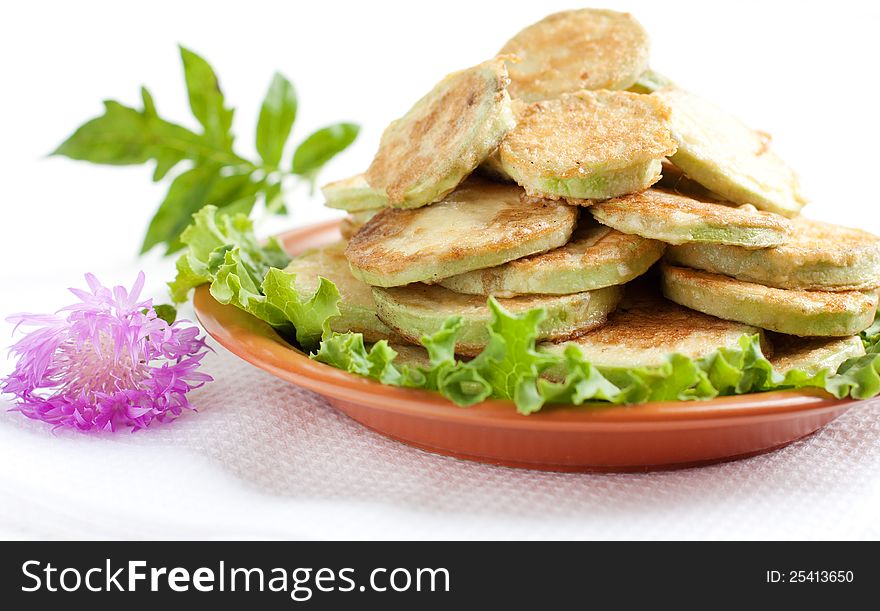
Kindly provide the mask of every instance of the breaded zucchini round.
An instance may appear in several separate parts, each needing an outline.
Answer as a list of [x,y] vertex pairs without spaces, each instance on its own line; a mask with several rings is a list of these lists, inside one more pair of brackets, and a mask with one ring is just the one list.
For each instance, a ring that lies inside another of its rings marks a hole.
[[779,289],[702,271],[668,265],[662,265],[662,279],[663,291],[667,298],[692,309],[725,319],[737,321],[785,334],[802,336],[838,337],[855,335],[872,324],[877,307],[878,297],[876,293],[851,292],[827,292]]
[[610,314],[605,324],[573,340],[556,343],[541,343],[538,350],[560,354],[570,344],[577,346],[589,362],[599,367],[610,369],[663,365],[667,356],[676,353],[695,359],[706,356],[720,347],[737,348],[740,336],[759,334],[763,338],[763,331],[753,326],[721,319],[688,309],[666,299],[652,291],[630,285],[616,312]]
[[773,334],[770,339],[774,348],[773,356],[769,359],[774,368],[779,372],[784,373],[792,369],[804,370],[811,375],[815,374],[824,369],[836,372],[839,366],[847,359],[864,355],[865,351],[861,338],[857,336],[841,338],[808,338],[779,334]]
[[741,204],[752,204],[760,209],[789,216],[795,216],[807,201],[800,192],[799,180],[793,170],[769,148],[769,135],[753,130],[734,117],[707,101],[691,93],[675,88],[667,88],[651,94],[667,103],[672,111],[672,132],[678,144],[678,151],[669,159],[692,179],[728,200]]
[[623,284],[645,273],[663,254],[665,247],[663,243],[633,235],[625,234],[587,219],[583,220],[567,244],[545,253],[515,260],[496,267],[469,272],[439,281],[442,286],[461,293],[507,297],[523,294],[568,294]]
[[648,34],[631,14],[606,10],[582,9],[560,12],[549,16],[521,31],[505,44],[499,53],[517,56],[520,61],[510,63],[511,96],[528,101],[535,101],[557,97],[562,94],[583,89],[626,89],[634,84],[648,66],[650,44]]
[[521,201],[522,190],[518,186],[470,179],[438,204],[412,210],[385,209],[370,220],[352,239],[346,252],[353,274],[369,284],[377,286],[396,286],[423,281],[433,281],[474,270],[499,265],[505,262],[559,247],[568,241],[577,223],[577,209],[560,203],[547,200],[531,203]]
[[792,220],[794,231],[790,241],[779,247],[756,251],[752,251],[732,246],[692,244],[670,248],[667,256],[670,262],[733,277],[742,280],[779,288],[833,291],[863,290],[880,287],[880,238],[867,232],[804,218],[798,217]]
[[[662,158],[675,152],[675,143],[669,130],[669,108],[655,97],[620,91],[579,91],[562,97],[533,104],[525,110],[516,127],[509,133],[500,146],[500,158],[504,170],[532,196],[578,200],[605,199],[632,192],[644,190],[659,179]],[[577,201],[585,206],[589,201]]]
[[374,216],[380,211],[378,210],[368,210],[364,211],[351,213],[341,220],[339,228],[343,239],[349,240]]
[[515,123],[510,100],[506,87],[509,80],[504,60],[495,59],[448,76],[413,106],[407,114],[391,123],[382,136],[379,149],[366,173],[368,184],[386,195],[390,206],[400,208],[417,208],[439,200],[451,191],[497,148],[502,139]]
[[[445,320],[451,316],[461,316],[465,322],[459,333],[456,348],[457,353],[474,356],[484,348],[489,340],[488,327],[492,317],[485,296],[460,294],[437,285],[414,284],[410,286],[389,288],[374,288],[373,292],[380,318],[400,335],[409,341],[417,344],[422,336],[440,331]],[[548,315],[540,325],[538,340],[558,340],[576,336],[604,323],[609,313],[614,310],[623,292],[622,287],[614,286],[570,295],[527,295],[506,299],[499,299],[499,303],[511,313],[523,313],[531,308],[544,307]]]
[[371,288],[351,275],[344,253],[346,243],[341,241],[330,245],[310,250],[293,259],[284,271],[296,273],[295,288],[302,298],[311,297],[319,286],[319,277],[323,277],[333,282],[339,291],[341,299],[338,305],[341,315],[330,319],[331,330],[343,333],[349,331],[363,333],[365,341],[372,342],[397,336],[378,318]]
[[382,191],[371,187],[362,173],[348,178],[326,184],[321,189],[327,207],[345,210],[349,212],[357,212],[380,209],[387,204],[387,199]]
[[600,222],[627,234],[633,234],[671,244],[691,243],[730,244],[748,248],[764,248],[784,244],[791,238],[792,226],[789,220],[777,214],[760,211],[751,206],[733,207],[717,203],[705,202],[656,189],[650,189],[641,193],[631,194],[596,204],[589,209],[592,215]]

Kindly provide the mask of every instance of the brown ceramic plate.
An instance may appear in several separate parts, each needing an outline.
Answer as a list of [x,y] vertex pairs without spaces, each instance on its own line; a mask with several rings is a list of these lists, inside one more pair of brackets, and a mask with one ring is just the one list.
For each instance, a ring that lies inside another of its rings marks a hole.
[[[386,436],[430,451],[488,463],[545,470],[584,471],[637,471],[691,466],[740,458],[773,450],[812,433],[843,413],[854,401],[836,400],[822,391],[788,391],[730,397],[700,402],[662,402],[633,406],[609,407],[601,404],[577,407],[554,406],[529,416],[519,415],[510,401],[491,400],[468,408],[459,408],[436,393],[387,386],[319,363],[283,341],[270,327],[234,307],[219,304],[211,296],[205,285],[196,290],[194,304],[199,321],[215,340],[241,358],[281,378],[325,396],[330,403],[360,423]],[[279,239],[292,254],[339,238],[337,221],[286,232]]]

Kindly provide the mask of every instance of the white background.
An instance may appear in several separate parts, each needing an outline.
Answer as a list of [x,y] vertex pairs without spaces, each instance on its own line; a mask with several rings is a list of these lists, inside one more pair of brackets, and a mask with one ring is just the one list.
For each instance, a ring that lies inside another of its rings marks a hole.
[[[528,1],[358,2],[177,2],[17,2],[6,6],[0,19],[0,207],[0,316],[17,311],[50,311],[65,303],[64,287],[81,284],[81,273],[94,270],[106,283],[131,282],[138,267],[149,271],[149,289],[159,298],[171,267],[155,253],[138,260],[137,253],[146,225],[165,188],[150,184],[151,167],[107,168],[45,156],[79,124],[100,113],[103,97],[139,105],[139,85],[150,87],[162,116],[191,126],[176,46],[179,42],[208,58],[219,74],[228,102],[236,107],[235,129],[239,152],[251,157],[257,110],[273,71],[279,70],[294,82],[301,98],[295,140],[328,123],[350,119],[364,126],[357,144],[327,167],[323,179],[336,179],[362,170],[369,162],[381,130],[446,73],[487,59],[519,28],[570,3]],[[877,118],[880,11],[870,2],[606,2],[605,6],[633,11],[653,37],[652,66],[773,135],[775,149],[798,170],[812,200],[806,214],[880,232],[875,189],[880,123]],[[67,477],[66,468],[82,472],[90,461],[125,459],[125,452],[111,442],[52,437],[43,429],[18,424],[12,415],[0,421],[0,466],[15,464],[15,478],[0,479],[8,494],[0,533],[25,536],[94,535],[94,531],[43,527],[24,520],[16,486],[29,485],[29,495],[45,499],[48,522],[54,506],[65,502],[51,490]],[[165,532],[159,525],[148,534],[286,536],[333,536],[333,529],[234,530],[230,525],[252,507],[281,502],[271,496],[248,499],[209,465],[199,465],[204,491],[191,493],[191,508],[222,501],[235,508],[220,532],[200,529],[198,520]],[[853,530],[824,530],[817,524],[724,531],[724,535],[801,537],[872,533],[869,521]],[[405,534],[391,521],[347,524],[346,536],[431,536],[415,507]],[[294,193],[290,218],[264,223],[266,232],[332,215],[305,192]],[[118,511],[167,492],[160,477],[147,476],[144,490],[119,493],[114,506]],[[874,477],[840,491],[867,516],[880,507],[867,501],[879,485]],[[193,469],[194,454],[183,451],[163,471]],[[525,536],[521,524],[491,531],[494,536]],[[651,512],[640,515],[646,526],[633,536],[664,536],[651,530]],[[324,515],[345,515],[344,504],[321,509]],[[389,503],[375,510],[384,514],[409,510]],[[125,471],[101,484],[105,490],[123,480]],[[709,527],[694,536],[723,536]],[[137,459],[152,461],[149,449],[141,449]],[[108,530],[119,535],[137,536],[136,531]],[[713,506],[723,524],[724,505]],[[598,533],[574,529],[586,537]]]

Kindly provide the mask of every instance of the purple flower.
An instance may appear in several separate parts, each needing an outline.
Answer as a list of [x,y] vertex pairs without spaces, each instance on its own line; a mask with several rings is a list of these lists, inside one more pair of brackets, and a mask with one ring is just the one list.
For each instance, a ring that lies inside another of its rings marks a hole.
[[81,301],[61,309],[54,315],[20,314],[12,316],[7,321],[32,329],[9,350],[18,360],[14,371],[0,382],[0,391],[18,397],[14,409],[29,417],[58,426],[71,426],[83,431],[95,430],[114,431],[125,426],[137,430],[148,426],[154,419],[163,422],[173,420],[185,409],[191,409],[185,393],[213,379],[197,370],[208,348],[195,327],[180,321],[169,324],[157,316],[150,299],[139,301],[145,278],[141,271],[130,292],[120,285],[111,289],[101,285],[93,274],[85,274],[89,290],[69,289]]

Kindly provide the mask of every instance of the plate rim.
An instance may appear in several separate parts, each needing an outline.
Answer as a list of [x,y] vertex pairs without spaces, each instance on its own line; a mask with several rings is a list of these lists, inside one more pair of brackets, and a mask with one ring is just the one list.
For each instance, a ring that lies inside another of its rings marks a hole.
[[[544,428],[575,432],[584,428],[657,427],[666,424],[679,428],[687,425],[701,427],[711,420],[715,424],[741,422],[743,418],[783,419],[793,412],[837,410],[858,401],[853,399],[837,399],[821,389],[785,390],[732,396],[700,401],[664,401],[630,405],[610,405],[595,402],[577,406],[552,405],[527,416],[517,412],[514,403],[508,400],[490,399],[466,408],[459,407],[437,392],[391,386],[316,361],[285,341],[268,325],[234,306],[220,304],[211,296],[207,284],[196,288],[193,298],[193,306],[198,321],[209,335],[222,346],[240,358],[269,373],[334,400],[360,403],[380,410],[446,421],[473,422],[491,420],[495,425],[510,428]],[[338,229],[340,218],[285,231],[276,237],[292,255],[340,236]]]

